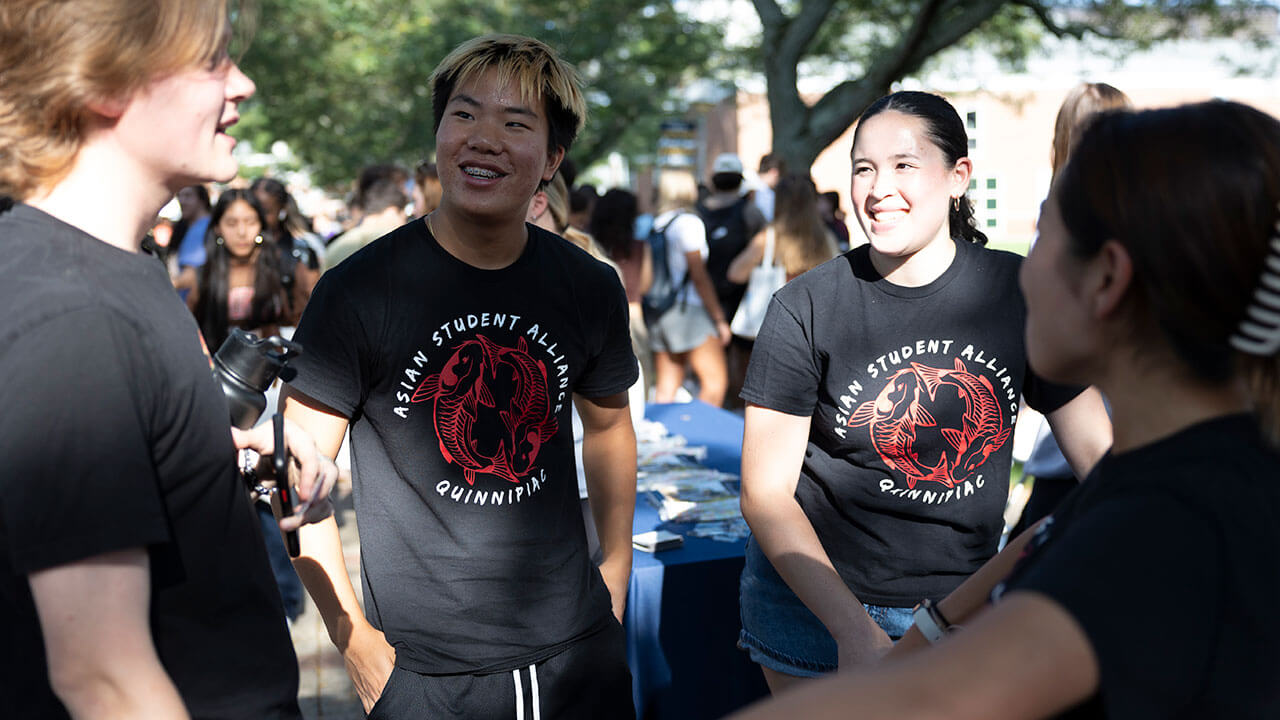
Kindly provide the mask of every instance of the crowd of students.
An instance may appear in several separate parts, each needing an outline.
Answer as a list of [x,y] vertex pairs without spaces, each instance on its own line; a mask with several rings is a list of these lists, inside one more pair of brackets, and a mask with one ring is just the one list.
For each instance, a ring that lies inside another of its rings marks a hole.
[[[778,167],[763,208],[739,192],[741,160],[717,158],[707,198],[687,170],[661,170],[648,243],[636,238],[636,198],[610,190],[591,205],[576,199],[562,163],[586,117],[578,73],[540,40],[488,35],[460,44],[430,74],[438,163],[414,173],[425,213],[408,220],[408,172],[390,165],[371,168],[357,182],[366,213],[395,219],[331,264],[279,183],[223,191],[206,216],[197,186],[236,175],[228,130],[255,89],[227,54],[226,4],[191,0],[14,0],[0,18],[0,245],[0,378],[0,553],[0,705],[24,717],[297,718],[297,670],[263,537],[299,528],[303,553],[292,563],[323,618],[369,717],[634,717],[623,632],[635,497],[636,441],[629,405],[649,346],[658,400],[671,400],[689,363],[705,401],[721,403],[730,385],[731,313],[744,273],[772,255],[789,281],[773,295],[745,364],[742,511],[752,530],[741,581],[741,647],[761,668],[775,696],[741,717],[1274,717],[1279,710],[1276,618],[1280,365],[1280,120],[1226,100],[1161,110],[1084,111],[1069,121],[1030,258],[986,249],[966,194],[973,168],[963,122],[945,98],[924,92],[893,92],[862,113],[850,152],[856,247],[838,255],[811,180]],[[293,324],[304,350],[281,401],[300,504],[298,513],[260,526],[247,502],[237,449],[278,452],[271,432],[229,430],[225,402],[208,372],[210,351],[232,326],[270,333]],[[1020,398],[1046,413],[1080,485],[1051,514],[997,552]],[[203,259],[173,273],[138,252],[159,207],[182,191],[187,235],[204,226]],[[362,601],[357,599],[327,499],[348,430],[361,547]],[[591,556],[577,498],[574,424],[600,548]],[[665,277],[675,301],[646,317],[645,286]],[[716,256],[708,237],[736,222],[738,249]]]

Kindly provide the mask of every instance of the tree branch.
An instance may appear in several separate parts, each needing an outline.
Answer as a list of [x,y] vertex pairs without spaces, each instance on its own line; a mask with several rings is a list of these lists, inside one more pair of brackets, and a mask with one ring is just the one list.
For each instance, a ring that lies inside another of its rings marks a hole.
[[1074,22],[1063,24],[1058,23],[1052,16],[1049,8],[1037,0],[1013,0],[1013,4],[1024,7],[1031,11],[1045,28],[1049,32],[1058,38],[1071,37],[1082,40],[1085,34],[1091,33],[1103,38],[1113,40],[1123,39],[1121,35],[1099,26],[1086,23]]

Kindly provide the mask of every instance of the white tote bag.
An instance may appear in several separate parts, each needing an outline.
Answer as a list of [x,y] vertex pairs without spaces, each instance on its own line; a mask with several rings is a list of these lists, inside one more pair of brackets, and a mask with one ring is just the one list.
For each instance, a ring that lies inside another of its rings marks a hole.
[[768,307],[774,293],[786,283],[785,268],[773,264],[775,240],[774,229],[771,225],[766,231],[765,252],[760,265],[752,268],[744,298],[737,309],[731,323],[731,329],[734,335],[748,339],[755,339],[763,322]]

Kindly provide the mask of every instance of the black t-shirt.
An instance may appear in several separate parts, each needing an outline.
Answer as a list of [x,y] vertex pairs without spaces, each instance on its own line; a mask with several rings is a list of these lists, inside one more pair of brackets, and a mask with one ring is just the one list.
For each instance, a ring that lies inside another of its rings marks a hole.
[[117,550],[145,546],[151,563],[151,628],[159,657],[194,718],[296,718],[298,667],[259,529],[236,469],[227,404],[211,373],[194,321],[173,290],[164,269],[151,258],[120,250],[21,203],[0,218],[0,383],[0,628],[0,707],[6,715],[27,718],[66,717],[48,685],[42,637],[28,582],[28,574]]
[[881,278],[871,265],[868,246],[858,247],[798,277],[776,293],[758,336],[741,396],[750,403],[813,420],[796,496],[840,575],[862,602],[904,608],[924,598],[942,598],[994,554],[1002,530],[1011,459],[1013,429],[1022,393],[1033,407],[1046,412],[1061,406],[1081,390],[1040,383],[1027,368],[1024,341],[1025,308],[1017,283],[1020,257],[958,241],[954,262],[936,281],[922,287],[900,287]]
[[1064,716],[1075,718],[1275,718],[1280,716],[1280,621],[1275,609],[1280,592],[1280,454],[1265,446],[1252,416],[1236,415],[1205,422],[1139,449],[1104,457],[1087,478],[1042,525],[1010,578],[992,594],[1025,590],[1042,593],[1058,603],[1079,623],[1094,650],[1100,669],[1100,693]]
[[294,338],[304,346],[293,386],[351,418],[351,448],[366,615],[397,650],[397,664],[420,673],[481,673],[519,667],[554,654],[569,643],[603,627],[611,615],[608,591],[588,556],[578,499],[571,425],[571,394],[598,398],[627,390],[639,374],[630,344],[625,297],[616,272],[556,235],[532,227],[523,255],[505,269],[481,270],[456,259],[437,243],[422,220],[416,220],[370,244],[320,279]]

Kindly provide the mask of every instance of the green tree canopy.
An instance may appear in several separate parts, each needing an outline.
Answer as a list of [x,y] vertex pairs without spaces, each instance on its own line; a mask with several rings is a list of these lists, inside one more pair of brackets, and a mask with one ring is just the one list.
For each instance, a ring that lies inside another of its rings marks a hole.
[[347,182],[366,164],[392,160],[409,163],[432,156],[434,149],[429,74],[448,51],[466,39],[489,32],[509,32],[535,36],[557,49],[585,77],[590,121],[569,155],[582,166],[615,149],[630,154],[651,151],[662,112],[685,82],[706,73],[716,41],[713,29],[688,19],[670,4],[623,0],[527,0],[519,3],[485,0],[261,0],[254,40],[242,59],[242,66],[258,85],[258,93],[247,105],[239,134],[260,150],[277,140],[286,140],[323,185]]
[[[890,91],[892,84],[915,72],[938,53],[961,44],[981,45],[1009,64],[1021,61],[1046,35],[1082,37],[1090,35],[1115,41],[1120,49],[1140,48],[1190,32],[1203,34],[1244,33],[1256,41],[1257,34],[1246,32],[1261,10],[1274,8],[1270,3],[1247,0],[1158,0],[1142,3],[1118,0],[791,0],[752,0],[763,28],[759,46],[751,50],[766,79],[773,134],[773,151],[782,155],[793,168],[809,167],[821,151],[837,139],[873,101]],[[813,104],[805,103],[796,87],[805,62],[820,66],[838,63],[853,69],[852,77],[833,86]],[[1270,35],[1274,35],[1275,13],[1267,11],[1271,24]]]

